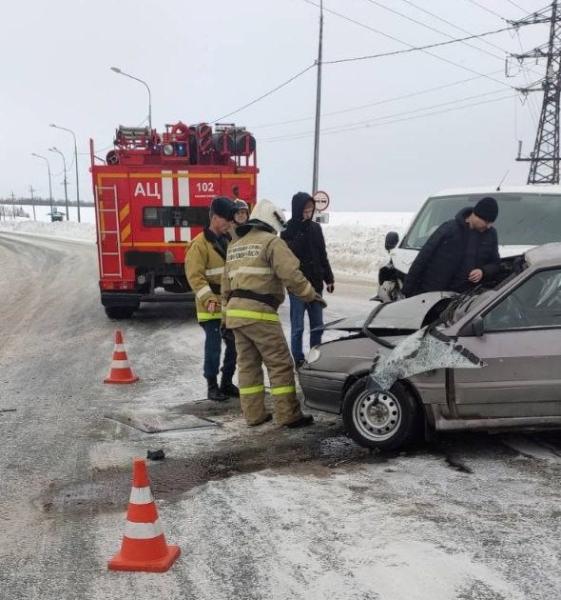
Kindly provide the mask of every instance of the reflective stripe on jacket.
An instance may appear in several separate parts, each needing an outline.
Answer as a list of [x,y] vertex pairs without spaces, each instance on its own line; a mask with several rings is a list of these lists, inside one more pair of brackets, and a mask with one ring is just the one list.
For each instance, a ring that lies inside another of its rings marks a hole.
[[[224,269],[225,257],[221,255],[222,249],[217,242],[212,242],[209,235],[202,232],[195,237],[186,252],[185,261],[185,272],[190,286],[195,293],[197,315],[198,321],[205,321],[222,318],[220,286]],[[213,301],[217,303],[217,310],[213,313],[208,312],[208,304]]]
[[279,322],[279,317],[276,311],[269,305],[256,299],[230,297],[232,290],[248,290],[254,293],[273,296],[279,305],[285,300],[284,288],[286,288],[306,302],[311,302],[315,297],[315,290],[299,269],[299,262],[284,242],[274,234],[254,227],[246,234],[229,246],[222,283],[223,303],[227,303],[226,312],[226,324],[228,328],[236,328],[255,321],[270,322]]

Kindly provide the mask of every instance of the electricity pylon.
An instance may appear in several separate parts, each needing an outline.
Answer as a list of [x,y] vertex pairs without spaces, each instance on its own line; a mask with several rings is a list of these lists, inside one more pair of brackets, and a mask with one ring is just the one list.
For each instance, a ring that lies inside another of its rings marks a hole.
[[518,21],[509,21],[514,25],[522,25],[544,23],[550,23],[549,42],[526,53],[511,55],[521,62],[525,59],[530,58],[538,59],[547,58],[547,64],[544,78],[526,87],[517,89],[525,95],[531,92],[543,92],[543,103],[533,151],[529,157],[521,157],[521,141],[519,145],[518,161],[527,161],[531,162],[527,184],[559,184],[560,134],[561,56],[561,16],[558,9],[558,0],[553,0],[551,5]]

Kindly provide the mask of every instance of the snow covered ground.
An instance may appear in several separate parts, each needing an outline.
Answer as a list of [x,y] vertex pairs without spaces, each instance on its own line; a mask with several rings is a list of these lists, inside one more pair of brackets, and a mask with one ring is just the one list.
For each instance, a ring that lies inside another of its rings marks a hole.
[[[2,542],[0,550],[0,597],[16,600],[43,599],[116,600],[120,598],[183,600],[546,600],[561,598],[559,482],[561,477],[561,442],[558,432],[527,434],[450,434],[397,454],[367,453],[344,436],[339,416],[316,413],[316,425],[305,430],[283,431],[271,423],[249,430],[243,422],[238,401],[218,405],[204,401],[204,382],[201,375],[203,333],[188,306],[147,304],[130,321],[122,322],[130,362],[141,380],[133,386],[108,386],[102,383],[110,364],[115,322],[106,319],[99,304],[94,244],[60,242],[65,230],[57,222],[42,230],[52,237],[33,237],[34,224],[17,225],[28,232],[20,237],[4,235],[0,245],[1,353],[0,421],[6,451],[0,455]],[[182,556],[168,573],[109,573],[105,563],[119,548],[126,520],[131,458],[164,448],[167,460],[149,464],[152,486],[168,542],[181,546]],[[131,426],[129,416],[171,423],[193,417],[213,420],[213,426],[149,434]],[[357,287],[368,297],[368,285],[338,285],[327,310],[338,311],[360,303]],[[287,306],[281,309],[282,324],[287,327]],[[73,278],[69,277],[64,264],[73,264]],[[71,223],[66,235],[78,237]]]
[[[379,268],[387,259],[387,254],[384,248],[384,241],[386,233],[391,230],[396,230],[401,236],[415,213],[403,212],[330,212],[330,224],[323,225],[330,260],[336,276],[354,276],[370,280],[374,279]],[[0,229],[27,234],[37,234],[95,242],[95,225],[91,223],[61,222],[54,223],[21,219],[0,221]]]

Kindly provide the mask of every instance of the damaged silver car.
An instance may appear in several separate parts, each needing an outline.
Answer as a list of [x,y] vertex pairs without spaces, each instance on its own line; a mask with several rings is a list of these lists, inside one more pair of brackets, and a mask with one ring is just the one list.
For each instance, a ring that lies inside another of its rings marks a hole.
[[368,316],[341,320],[327,325],[326,329],[346,331],[346,335],[311,349],[306,362],[299,372],[306,405],[312,408],[342,415],[346,432],[359,444],[369,448],[396,449],[429,431],[561,428],[561,243],[555,243],[534,248],[513,262],[511,273],[493,289],[477,288],[466,294],[433,292],[387,304],[377,303]]

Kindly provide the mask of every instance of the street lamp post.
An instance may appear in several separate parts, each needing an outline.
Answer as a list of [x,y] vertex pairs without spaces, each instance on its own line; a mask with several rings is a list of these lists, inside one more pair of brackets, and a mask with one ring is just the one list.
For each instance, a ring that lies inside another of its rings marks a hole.
[[60,150],[55,147],[51,147],[53,148],[49,148],[49,151],[54,152],[60,155],[62,159],[63,163],[64,177],[63,183],[64,187],[65,198],[66,220],[69,221],[69,205],[68,201],[67,180],[67,173],[66,162],[64,154]]
[[50,126],[51,127],[62,130],[68,132],[73,136],[74,144],[75,161],[76,187],[76,193],[77,215],[77,219],[79,223],[81,222],[80,205],[79,177],[78,159],[77,144],[75,132],[70,129],[51,123]]
[[49,185],[49,196],[50,204],[51,216],[52,218],[53,206],[52,185],[52,181],[50,165],[48,158],[44,156],[35,153],[31,153],[32,156],[39,158],[45,161],[47,165]]
[[32,185],[30,185],[29,188],[31,200],[33,204],[32,203],[33,216],[33,220],[36,221],[36,210],[34,202],[34,191],[35,191]]
[[122,71],[119,67],[110,67],[111,70],[116,73],[132,79],[141,83],[146,87],[148,94],[148,122],[150,131],[152,131],[152,120],[151,97],[151,91],[148,85],[145,81],[127,73]]

